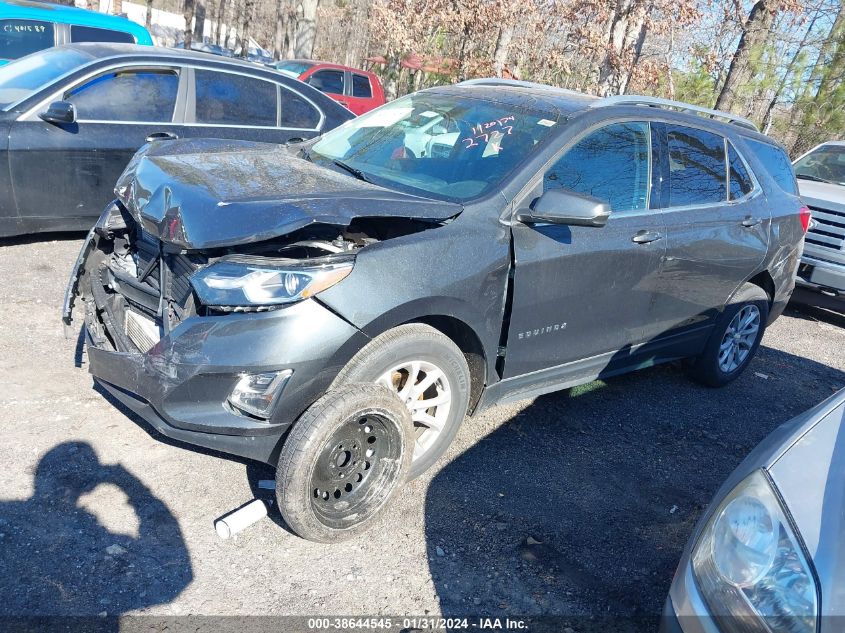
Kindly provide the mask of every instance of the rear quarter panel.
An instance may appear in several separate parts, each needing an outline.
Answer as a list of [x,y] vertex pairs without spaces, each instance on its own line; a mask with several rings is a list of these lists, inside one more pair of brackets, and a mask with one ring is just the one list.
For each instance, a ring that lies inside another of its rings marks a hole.
[[[748,161],[764,192],[771,216],[771,225],[768,251],[759,271],[768,271],[775,285],[775,303],[788,301],[794,287],[795,279],[804,241],[804,234],[799,216],[799,212],[803,204],[799,196],[786,191],[776,182],[764,164],[758,158],[744,135],[737,135],[735,141],[740,150]],[[774,142],[770,139],[766,139],[770,143]]]

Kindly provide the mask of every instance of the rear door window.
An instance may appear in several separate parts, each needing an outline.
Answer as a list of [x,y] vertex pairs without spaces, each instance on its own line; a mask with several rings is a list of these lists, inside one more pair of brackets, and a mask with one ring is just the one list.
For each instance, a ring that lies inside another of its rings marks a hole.
[[608,203],[614,212],[646,209],[648,204],[650,161],[649,125],[644,122],[627,122],[611,124],[591,133],[574,144],[544,176],[544,190],[560,188],[596,198]]
[[320,120],[320,114],[313,105],[298,94],[285,88],[281,88],[280,97],[281,97],[280,106],[281,113],[280,126],[284,127],[304,129],[316,129]]
[[2,19],[0,23],[0,59],[16,59],[37,51],[52,47],[55,43],[54,24],[49,22],[33,20],[9,19]]
[[70,30],[71,42],[104,42],[127,43],[136,43],[135,38],[129,33],[121,31],[77,25],[71,25]]
[[79,121],[132,121],[168,123],[172,121],[178,89],[179,77],[175,69],[130,69],[112,72],[101,75],[66,93],[65,100],[75,104]]
[[796,195],[799,193],[792,166],[785,152],[780,148],[771,144],[745,138],[745,141],[751,150],[780,187],[788,193]]
[[352,96],[360,98],[372,98],[372,91],[369,78],[365,76],[357,74],[353,74],[353,94]]
[[727,200],[727,169],[725,157],[725,142],[723,137],[710,132],[683,126],[667,125],[667,133],[669,164],[669,207],[677,207],[717,203]]
[[344,95],[344,72],[339,70],[321,70],[316,72],[307,79],[307,83],[322,92],[327,93],[340,95]]
[[277,84],[243,75],[200,69],[195,69],[196,95],[195,117],[197,123],[209,124],[275,127],[277,123]]
[[753,190],[754,185],[743,161],[736,150],[730,142],[727,143],[728,153],[729,175],[729,194],[731,200],[736,200],[742,198]]

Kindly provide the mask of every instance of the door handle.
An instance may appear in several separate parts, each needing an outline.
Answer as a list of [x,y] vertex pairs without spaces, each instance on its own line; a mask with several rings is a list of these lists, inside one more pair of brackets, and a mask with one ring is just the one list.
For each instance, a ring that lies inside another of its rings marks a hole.
[[632,237],[632,241],[638,244],[645,244],[660,240],[663,237],[662,234],[656,231],[651,231],[641,230]]
[[756,226],[761,223],[761,219],[750,216],[746,216],[741,223],[743,227],[750,228]]
[[178,135],[168,132],[155,132],[148,135],[145,140],[149,143],[159,140],[174,140],[178,139]]

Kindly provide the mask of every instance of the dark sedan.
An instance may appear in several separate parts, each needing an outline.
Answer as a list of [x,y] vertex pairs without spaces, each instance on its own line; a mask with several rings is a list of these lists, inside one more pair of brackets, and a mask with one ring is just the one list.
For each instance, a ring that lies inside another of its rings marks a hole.
[[133,154],[147,141],[201,137],[282,143],[313,138],[353,117],[350,112],[314,88],[266,67],[196,52],[118,44],[75,44],[44,50],[0,68],[0,137],[3,141],[0,171],[0,237],[34,232],[89,229],[108,202],[114,198],[113,186]]

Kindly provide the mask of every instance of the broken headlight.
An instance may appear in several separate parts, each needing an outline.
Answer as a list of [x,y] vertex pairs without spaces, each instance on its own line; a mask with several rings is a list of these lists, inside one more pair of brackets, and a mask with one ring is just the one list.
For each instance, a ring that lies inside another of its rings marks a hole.
[[351,272],[355,261],[351,258],[316,264],[312,261],[299,263],[295,260],[274,260],[262,257],[225,257],[195,273],[191,278],[192,285],[203,305],[219,307],[244,307],[269,306],[296,302],[314,295],[338,283]]
[[795,633],[815,633],[818,613],[817,587],[808,560],[772,486],[762,471],[756,471],[733,489],[721,503],[709,521],[693,553],[692,559],[694,575],[710,611],[724,633],[766,633],[770,631],[789,631]]

